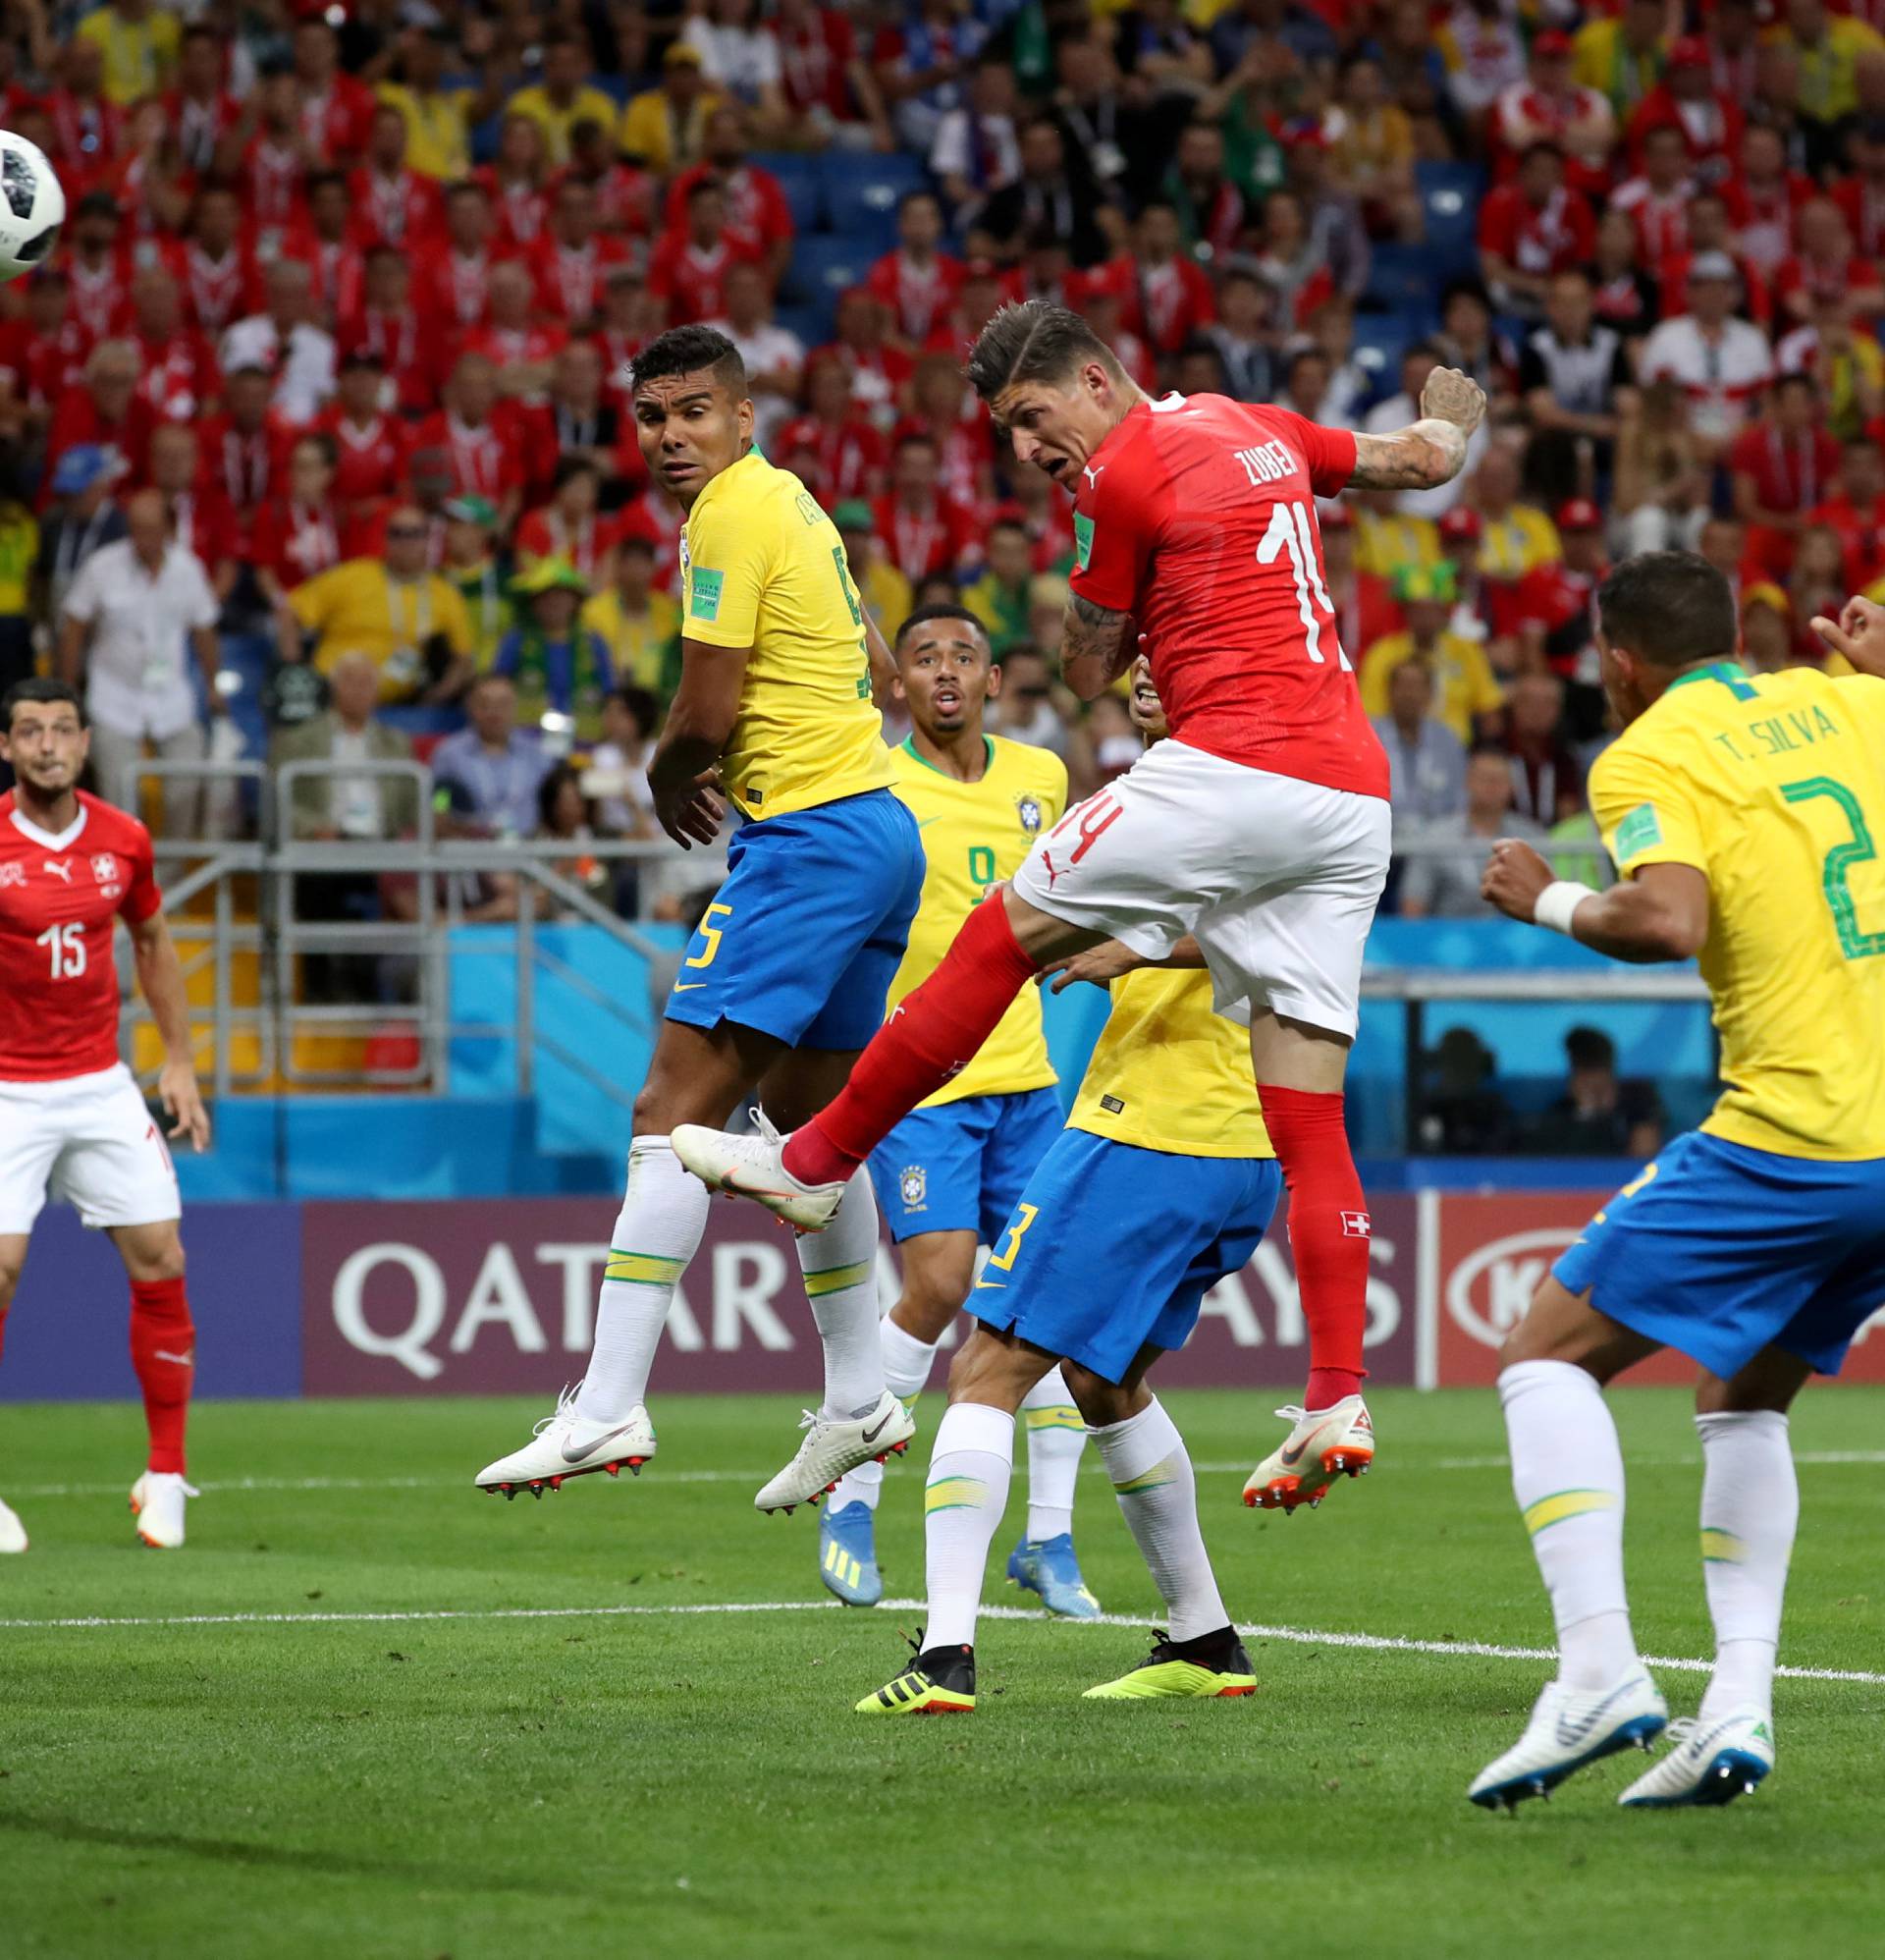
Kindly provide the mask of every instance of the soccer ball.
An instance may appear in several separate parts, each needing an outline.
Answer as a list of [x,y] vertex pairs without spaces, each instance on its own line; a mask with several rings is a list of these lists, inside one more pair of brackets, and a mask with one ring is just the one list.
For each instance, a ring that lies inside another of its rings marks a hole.
[[10,132],[0,131],[0,282],[10,281],[43,263],[55,244],[66,213],[66,194],[48,158],[35,144]]

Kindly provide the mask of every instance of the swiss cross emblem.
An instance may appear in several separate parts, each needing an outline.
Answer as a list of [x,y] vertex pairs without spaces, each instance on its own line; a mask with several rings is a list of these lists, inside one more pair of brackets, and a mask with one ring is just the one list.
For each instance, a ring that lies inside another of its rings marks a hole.
[[1369,1238],[1372,1234],[1372,1225],[1370,1213],[1346,1211],[1340,1214],[1343,1235]]
[[102,885],[117,882],[118,868],[114,854],[107,852],[93,855],[89,860],[95,883]]
[[27,881],[26,866],[18,861],[0,862],[0,889],[25,886]]

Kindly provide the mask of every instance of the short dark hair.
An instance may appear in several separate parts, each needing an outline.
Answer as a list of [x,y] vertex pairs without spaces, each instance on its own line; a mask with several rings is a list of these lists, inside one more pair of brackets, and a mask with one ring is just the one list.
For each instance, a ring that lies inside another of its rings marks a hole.
[[631,360],[631,390],[638,390],[651,381],[706,371],[737,401],[747,398],[748,382],[744,362],[735,345],[727,336],[700,324],[688,324],[669,329],[650,343]]
[[1738,642],[1739,626],[1735,592],[1724,575],[1699,554],[1657,550],[1624,560],[1604,580],[1597,594],[1598,619],[1605,638],[1657,667],[1678,668],[1702,660],[1734,658]]
[[601,467],[589,453],[576,452],[560,456],[554,468],[551,486],[552,494],[560,490],[576,477],[586,475],[601,483]]
[[622,706],[635,720],[645,735],[653,733],[661,719],[660,703],[656,694],[647,688],[630,682],[615,687],[610,697]]
[[86,715],[82,698],[75,687],[60,680],[36,676],[24,679],[11,687],[0,701],[0,728],[10,732],[17,707],[27,704],[65,704],[73,706],[78,713],[81,727],[86,726]]
[[969,356],[967,374],[981,401],[990,403],[1009,387],[1029,381],[1062,384],[1084,363],[1096,360],[1117,379],[1124,375],[1114,353],[1079,314],[1051,302],[1038,299],[1000,307],[982,330]]
[[1588,1025],[1579,1025],[1569,1030],[1563,1040],[1569,1064],[1573,1069],[1589,1068],[1614,1068],[1616,1063],[1616,1047],[1610,1036],[1601,1030]]
[[896,629],[892,650],[899,656],[905,641],[919,626],[941,620],[954,620],[970,625],[986,646],[990,645],[987,626],[976,614],[960,604],[938,602],[917,607]]

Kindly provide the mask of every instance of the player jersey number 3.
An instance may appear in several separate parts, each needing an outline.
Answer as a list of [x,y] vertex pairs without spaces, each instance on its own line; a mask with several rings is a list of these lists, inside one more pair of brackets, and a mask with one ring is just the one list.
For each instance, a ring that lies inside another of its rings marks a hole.
[[[1299,615],[1305,631],[1307,652],[1314,663],[1325,664],[1321,643],[1321,623],[1316,610],[1318,605],[1332,618],[1335,611],[1322,579],[1317,556],[1309,508],[1302,502],[1276,502],[1269,526],[1256,553],[1259,564],[1268,569],[1286,555],[1293,574]],[[1331,627],[1330,635],[1341,670],[1352,672],[1352,666]]]

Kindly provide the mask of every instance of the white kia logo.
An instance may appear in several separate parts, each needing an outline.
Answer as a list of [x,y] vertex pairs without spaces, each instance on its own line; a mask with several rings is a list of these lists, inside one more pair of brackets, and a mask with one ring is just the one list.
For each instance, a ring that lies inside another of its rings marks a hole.
[[1467,1334],[1494,1349],[1528,1311],[1538,1284],[1562,1251],[1578,1237],[1579,1226],[1540,1228],[1509,1236],[1482,1246],[1455,1267],[1446,1283],[1445,1302],[1449,1315]]

